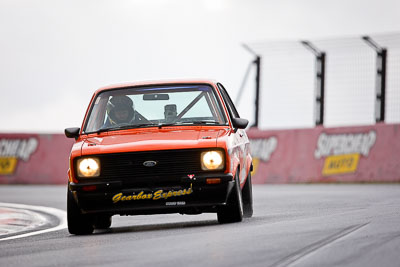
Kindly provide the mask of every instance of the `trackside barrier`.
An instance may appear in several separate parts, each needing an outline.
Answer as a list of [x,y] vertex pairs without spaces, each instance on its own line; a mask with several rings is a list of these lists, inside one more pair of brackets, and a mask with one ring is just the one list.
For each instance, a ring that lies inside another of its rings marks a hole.
[[68,160],[69,155],[74,140],[68,139],[62,134],[0,134],[0,184],[66,184],[67,180]]
[[[321,182],[400,182],[400,124],[378,124],[369,126],[330,128],[318,127],[310,129],[280,130],[261,131],[253,128],[248,131],[253,159],[253,183],[261,184],[266,183],[298,183]],[[74,140],[66,138],[63,134],[0,134],[0,184],[65,184],[67,180],[68,158]]]
[[382,124],[368,126],[331,128],[318,127],[310,129],[282,130],[273,130],[263,131],[252,128],[247,132],[251,143],[251,151],[253,158],[253,183],[261,184],[268,183],[299,183],[322,182],[400,182],[400,124]]

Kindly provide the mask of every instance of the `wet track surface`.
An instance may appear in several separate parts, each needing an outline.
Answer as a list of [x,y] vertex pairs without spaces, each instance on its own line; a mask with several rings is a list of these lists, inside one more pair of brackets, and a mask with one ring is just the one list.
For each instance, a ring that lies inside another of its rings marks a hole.
[[[105,231],[97,231],[91,236],[73,236],[68,233],[67,229],[13,240],[0,241],[0,266],[194,266],[400,266],[400,184],[388,184],[386,185],[263,185],[254,187],[254,216],[240,223],[221,225],[217,223],[215,214],[192,215],[166,215],[113,217],[112,229]],[[66,186],[0,186],[0,202],[4,202],[46,206],[66,210]]]

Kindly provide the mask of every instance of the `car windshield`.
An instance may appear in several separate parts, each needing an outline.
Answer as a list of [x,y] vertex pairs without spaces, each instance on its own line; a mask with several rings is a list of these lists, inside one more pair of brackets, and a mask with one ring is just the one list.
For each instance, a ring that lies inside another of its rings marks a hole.
[[226,125],[227,121],[220,102],[216,96],[213,88],[209,85],[169,85],[157,86],[135,87],[111,90],[105,91],[99,94],[94,101],[84,127],[84,132],[89,133],[122,129],[155,126],[160,127],[172,125]]

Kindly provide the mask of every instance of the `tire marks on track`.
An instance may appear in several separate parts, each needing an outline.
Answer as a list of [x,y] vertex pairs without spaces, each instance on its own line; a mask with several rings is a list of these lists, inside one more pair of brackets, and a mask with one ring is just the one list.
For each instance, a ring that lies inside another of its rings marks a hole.
[[295,252],[269,266],[274,267],[291,266],[300,260],[308,256],[326,246],[344,237],[349,235],[354,232],[359,230],[369,224],[370,222],[367,223],[354,225],[345,228],[340,231],[321,240],[317,242],[311,244]]

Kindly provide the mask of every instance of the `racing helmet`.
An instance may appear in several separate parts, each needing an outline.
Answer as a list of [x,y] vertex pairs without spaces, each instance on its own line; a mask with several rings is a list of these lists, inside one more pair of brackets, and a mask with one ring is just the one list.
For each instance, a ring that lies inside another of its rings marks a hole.
[[[114,96],[108,101],[107,106],[107,113],[110,120],[111,124],[127,123],[131,122],[134,117],[135,106],[134,105],[133,101],[128,97],[124,95],[116,95],[118,96]],[[127,112],[127,116],[125,116],[122,118],[116,114],[120,112]]]

